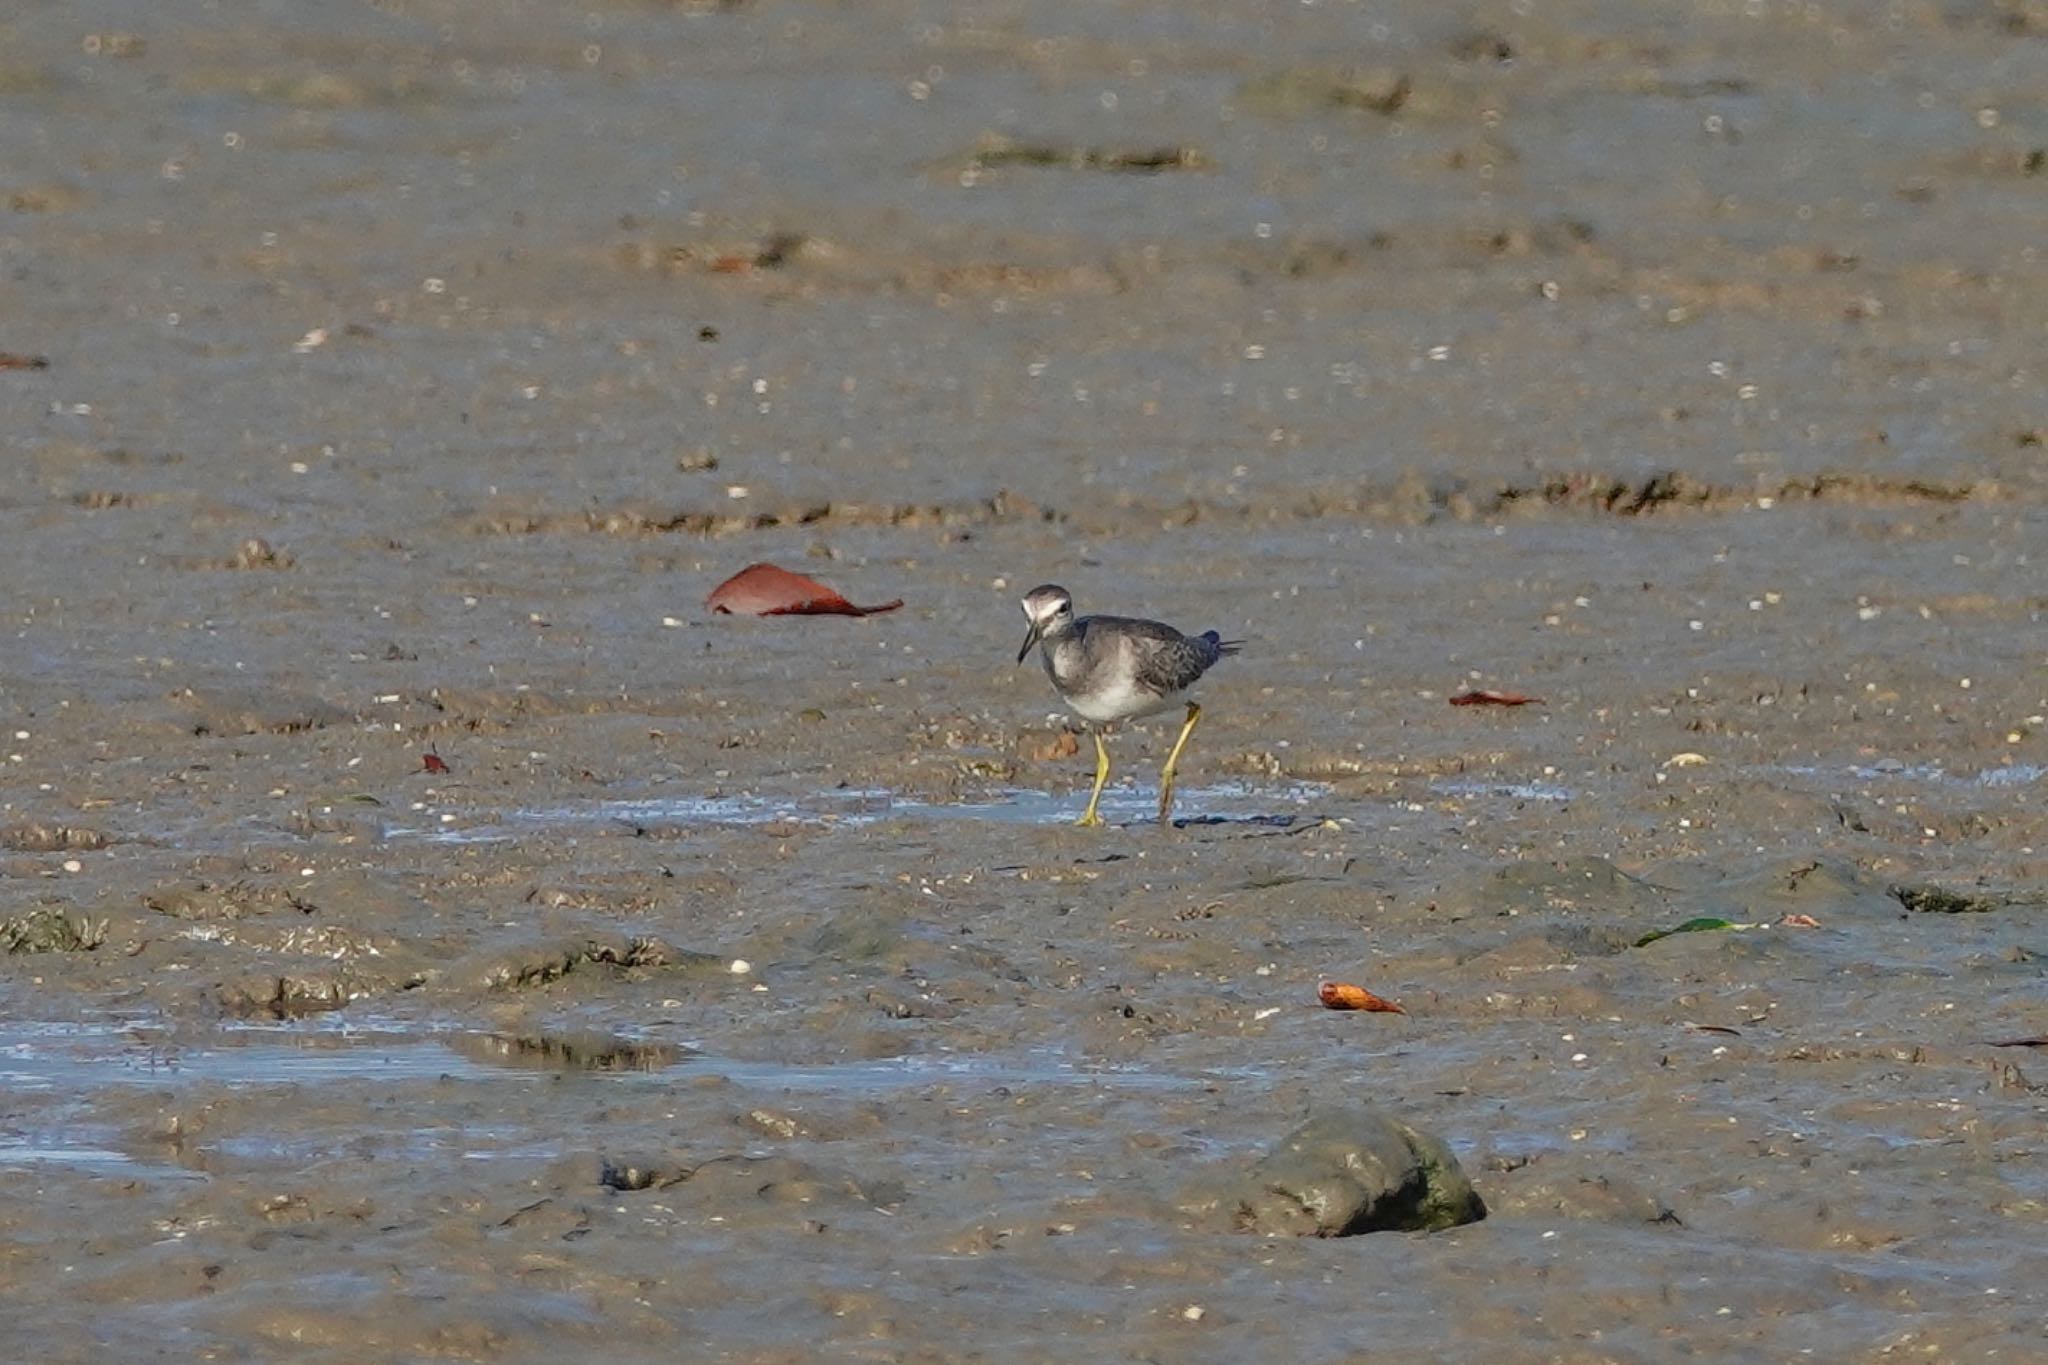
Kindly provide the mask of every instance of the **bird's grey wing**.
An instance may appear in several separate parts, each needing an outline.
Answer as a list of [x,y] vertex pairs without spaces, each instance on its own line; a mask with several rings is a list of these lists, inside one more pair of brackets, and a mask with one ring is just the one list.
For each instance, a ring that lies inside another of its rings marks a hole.
[[1113,618],[1115,629],[1096,632],[1094,645],[1105,652],[1116,651],[1128,653],[1131,676],[1140,688],[1162,696],[1178,692],[1192,686],[1214,660],[1204,641],[1192,639],[1161,623],[1135,619]]
[[1141,686],[1163,695],[1179,692],[1192,686],[1215,660],[1203,643],[1177,634],[1171,639],[1138,641],[1141,655],[1136,677]]
[[1163,623],[1137,618],[1094,616],[1076,622],[1090,665],[1108,661],[1118,652],[1129,651],[1133,679],[1140,687],[1163,696],[1191,687],[1220,656],[1221,650],[1206,638],[1190,637]]

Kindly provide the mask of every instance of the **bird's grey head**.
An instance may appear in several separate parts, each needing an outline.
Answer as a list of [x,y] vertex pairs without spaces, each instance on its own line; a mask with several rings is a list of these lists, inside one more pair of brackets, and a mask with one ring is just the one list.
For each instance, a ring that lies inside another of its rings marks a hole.
[[1029,624],[1027,636],[1018,654],[1020,665],[1042,638],[1063,634],[1073,626],[1072,598],[1065,589],[1056,585],[1047,584],[1031,589],[1020,602]]

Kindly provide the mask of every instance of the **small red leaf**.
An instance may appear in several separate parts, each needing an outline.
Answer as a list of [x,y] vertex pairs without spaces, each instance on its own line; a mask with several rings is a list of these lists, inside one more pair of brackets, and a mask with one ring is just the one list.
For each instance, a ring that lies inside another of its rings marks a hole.
[[864,616],[894,610],[903,606],[902,598],[874,606],[856,606],[834,590],[814,580],[762,562],[748,567],[719,585],[710,593],[706,603],[714,613],[766,616],[787,614]]
[[1481,689],[1468,689],[1448,697],[1448,703],[1453,706],[1474,706],[1485,705],[1513,707],[1535,704],[1544,704],[1542,698],[1516,692]]
[[437,774],[445,774],[451,772],[449,765],[435,752],[430,750],[422,755],[422,772]]

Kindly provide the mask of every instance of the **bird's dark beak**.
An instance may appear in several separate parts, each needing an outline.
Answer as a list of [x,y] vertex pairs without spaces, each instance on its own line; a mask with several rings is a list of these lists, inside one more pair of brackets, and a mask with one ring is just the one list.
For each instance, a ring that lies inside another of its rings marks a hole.
[[1031,625],[1016,660],[1020,666],[1029,654],[1033,647],[1039,643],[1042,634],[1040,624],[1034,621]]

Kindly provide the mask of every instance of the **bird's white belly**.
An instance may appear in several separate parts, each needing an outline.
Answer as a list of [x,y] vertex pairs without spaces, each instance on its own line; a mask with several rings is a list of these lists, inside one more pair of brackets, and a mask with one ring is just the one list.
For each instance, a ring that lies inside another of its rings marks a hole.
[[1162,696],[1125,681],[1087,694],[1066,696],[1064,700],[1075,713],[1092,722],[1104,723],[1153,715],[1170,709],[1181,703],[1185,693],[1174,693]]

